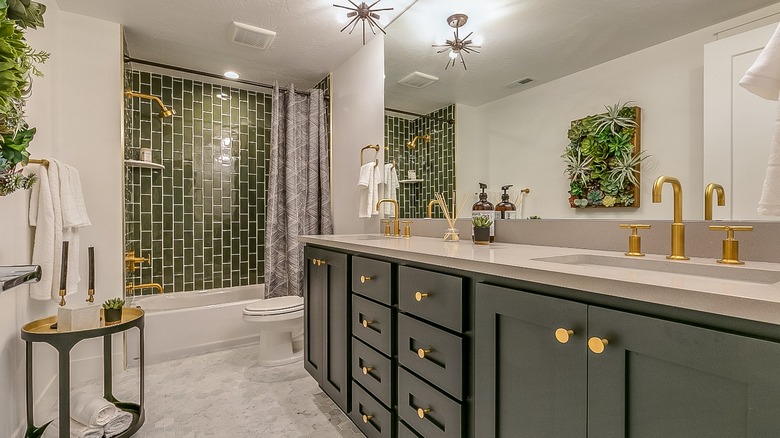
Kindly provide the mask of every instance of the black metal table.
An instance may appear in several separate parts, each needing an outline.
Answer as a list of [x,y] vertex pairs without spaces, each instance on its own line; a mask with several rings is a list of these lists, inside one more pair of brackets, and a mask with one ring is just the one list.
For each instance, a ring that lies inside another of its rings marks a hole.
[[[26,342],[26,407],[27,425],[26,438],[39,437],[47,425],[40,427],[34,425],[33,396],[33,342],[44,342],[58,350],[59,362],[59,438],[70,438],[70,351],[80,341],[90,338],[103,337],[103,359],[104,363],[103,394],[104,398],[119,408],[132,414],[133,420],[130,429],[116,436],[119,438],[130,437],[142,427],[145,418],[144,409],[144,311],[137,308],[123,308],[121,321],[106,326],[102,317],[100,327],[92,329],[62,332],[52,328],[52,324],[57,322],[56,316],[40,319],[24,325],[21,330],[21,338]],[[118,401],[113,394],[112,347],[112,335],[132,328],[138,328],[140,332],[139,342],[140,352],[139,364],[140,374],[140,404]]]

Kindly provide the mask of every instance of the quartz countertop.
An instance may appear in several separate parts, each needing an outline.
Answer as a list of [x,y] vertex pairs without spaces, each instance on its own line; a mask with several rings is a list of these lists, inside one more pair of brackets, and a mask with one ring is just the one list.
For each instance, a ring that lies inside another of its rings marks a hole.
[[[592,293],[761,322],[780,325],[780,282],[766,284],[694,275],[606,266],[568,264],[537,260],[543,258],[577,255],[589,255],[629,259],[623,253],[569,248],[501,243],[497,242],[490,245],[474,245],[469,239],[458,242],[444,242],[441,238],[414,237],[407,239],[362,234],[352,235],[301,236],[299,240],[308,244],[399,259],[560,287]],[[725,270],[756,270],[780,272],[780,264],[760,262],[747,262],[743,265],[721,265],[712,259],[692,258],[688,261],[667,261],[664,255],[649,254],[637,259],[673,263],[706,265]],[[744,273],[734,271],[735,278]]]

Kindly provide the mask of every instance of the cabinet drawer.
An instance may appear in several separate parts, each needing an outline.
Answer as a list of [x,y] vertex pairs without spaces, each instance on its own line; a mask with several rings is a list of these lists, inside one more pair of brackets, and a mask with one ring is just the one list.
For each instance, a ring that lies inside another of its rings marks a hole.
[[449,438],[462,436],[462,408],[461,404],[453,400],[404,369],[399,367],[398,376],[399,383],[398,394],[398,416],[421,435],[427,438]]
[[458,332],[463,332],[463,303],[464,299],[463,288],[463,280],[458,277],[415,268],[401,266],[399,270],[399,308],[403,311],[420,317]]
[[392,413],[360,386],[354,382],[352,384],[352,408],[349,415],[352,420],[368,438],[389,438],[393,437],[393,433],[394,421]]
[[393,385],[391,360],[354,337],[352,340],[352,373],[353,379],[360,383],[361,385],[388,407],[393,406],[392,401],[392,391]]
[[353,292],[354,292],[388,305],[392,305],[391,296],[391,263],[385,262],[356,256],[352,258],[353,263],[351,283]]
[[392,324],[391,309],[387,307],[353,294],[352,297],[352,334],[383,353],[389,357],[392,353],[391,347],[392,339]]
[[398,438],[419,438],[421,437],[408,426],[400,420],[397,422],[398,434]]
[[434,385],[458,399],[463,400],[463,339],[459,336],[447,332],[403,314],[398,314],[397,348],[399,363],[426,379]]

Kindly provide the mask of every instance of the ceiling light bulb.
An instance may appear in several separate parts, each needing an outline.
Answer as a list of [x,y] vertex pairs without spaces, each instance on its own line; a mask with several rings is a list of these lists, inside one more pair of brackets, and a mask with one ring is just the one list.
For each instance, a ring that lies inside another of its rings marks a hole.
[[229,146],[230,145],[232,141],[231,138],[223,138],[222,140],[222,144],[225,146]]
[[449,55],[449,58],[454,60],[455,59],[458,57],[458,53],[454,51],[450,51],[448,57]]
[[237,72],[233,71],[226,71],[225,73],[224,71],[224,76],[229,79],[239,79],[240,75]]

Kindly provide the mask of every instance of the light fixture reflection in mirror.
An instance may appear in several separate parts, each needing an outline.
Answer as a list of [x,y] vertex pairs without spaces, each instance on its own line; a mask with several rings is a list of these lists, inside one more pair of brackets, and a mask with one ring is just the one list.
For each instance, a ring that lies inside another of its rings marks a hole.
[[445,67],[446,71],[450,66],[454,67],[459,57],[465,71],[467,68],[464,57],[465,53],[480,53],[480,45],[475,45],[471,37],[474,34],[471,32],[462,39],[459,36],[459,29],[466,24],[468,20],[468,16],[464,14],[453,14],[446,19],[449,26],[455,28],[454,35],[454,39],[450,40],[446,40],[445,44],[441,45],[431,45],[435,48],[443,48],[436,53],[443,53],[447,52],[449,59]]

